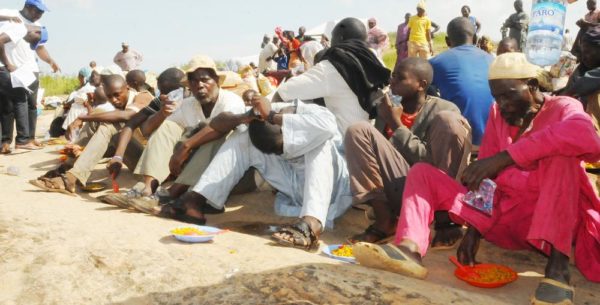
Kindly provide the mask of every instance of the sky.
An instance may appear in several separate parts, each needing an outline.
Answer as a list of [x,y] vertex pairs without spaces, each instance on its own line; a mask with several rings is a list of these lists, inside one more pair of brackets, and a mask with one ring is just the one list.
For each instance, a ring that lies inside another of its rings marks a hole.
[[[382,28],[389,32],[395,31],[406,12],[414,13],[418,0],[306,0],[302,1],[246,0],[220,0],[216,1],[198,0],[45,0],[51,12],[45,13],[40,22],[48,28],[50,36],[47,48],[61,67],[64,74],[72,75],[93,60],[103,67],[111,64],[114,56],[120,49],[121,42],[128,42],[131,47],[144,55],[142,69],[159,73],[169,67],[184,64],[196,54],[206,54],[217,60],[222,60],[259,54],[262,37],[266,33],[272,34],[276,26],[296,31],[302,25],[309,29],[328,21],[349,17],[366,18],[375,17]],[[450,20],[460,15],[461,5],[470,5],[473,14],[482,24],[481,33],[499,41],[501,24],[514,10],[511,0],[427,0],[427,13],[432,20],[441,26],[443,31]],[[575,22],[587,12],[585,0],[580,0],[568,7],[566,27],[576,32]],[[21,9],[25,0],[3,0],[0,8]],[[524,0],[525,11],[530,12],[531,0]],[[42,62],[40,66],[43,71],[49,71],[49,66]]]

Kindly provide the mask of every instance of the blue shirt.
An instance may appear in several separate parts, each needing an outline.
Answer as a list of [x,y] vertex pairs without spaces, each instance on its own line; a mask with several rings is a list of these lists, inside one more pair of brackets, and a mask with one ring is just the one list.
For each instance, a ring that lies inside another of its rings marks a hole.
[[468,121],[471,126],[473,134],[472,142],[476,145],[480,145],[491,106],[494,100],[489,86],[488,79],[489,67],[494,58],[489,54],[472,45],[464,45],[458,47],[452,48],[431,59],[430,62],[434,70],[434,74],[433,85],[439,89],[443,99],[450,101],[457,105],[463,115]]

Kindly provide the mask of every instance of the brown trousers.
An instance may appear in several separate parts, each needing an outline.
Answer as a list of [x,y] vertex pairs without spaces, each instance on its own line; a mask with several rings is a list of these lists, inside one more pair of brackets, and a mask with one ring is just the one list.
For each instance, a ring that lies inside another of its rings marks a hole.
[[[400,211],[405,180],[411,165],[406,160],[384,136],[377,129],[367,122],[360,122],[348,128],[344,141],[347,164],[350,175],[350,185],[355,205],[372,200],[387,201],[395,214],[398,215]],[[427,155],[422,161],[431,164],[447,173],[451,177],[458,178],[466,166],[471,147],[471,129],[467,122],[459,113],[444,111],[433,119],[427,133],[426,140]]]

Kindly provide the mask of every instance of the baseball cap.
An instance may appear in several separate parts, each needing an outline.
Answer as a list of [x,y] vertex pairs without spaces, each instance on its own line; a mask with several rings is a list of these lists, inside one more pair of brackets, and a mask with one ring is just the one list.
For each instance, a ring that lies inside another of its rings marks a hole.
[[34,6],[40,10],[44,12],[49,12],[49,10],[47,6],[43,1],[44,0],[26,0],[25,5],[30,5]]
[[31,43],[30,46],[32,50],[36,50],[39,46],[45,44],[48,40],[48,32],[46,28],[47,27],[42,26],[41,28],[40,26],[40,40],[34,43]]

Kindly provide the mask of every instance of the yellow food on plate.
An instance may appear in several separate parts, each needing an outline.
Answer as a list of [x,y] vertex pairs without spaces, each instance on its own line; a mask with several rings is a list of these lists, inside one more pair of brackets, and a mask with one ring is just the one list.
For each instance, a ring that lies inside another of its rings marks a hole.
[[489,283],[504,282],[512,278],[512,274],[508,271],[504,269],[496,267],[491,267],[483,269],[475,269],[474,272],[479,276],[475,277],[473,276],[467,278],[470,280],[475,281],[483,283]]
[[171,230],[171,233],[177,235],[209,235],[209,233],[195,228],[188,227],[186,228],[179,228]]
[[332,251],[332,254],[337,256],[344,257],[353,257],[353,255],[352,246],[348,245],[341,245],[339,248]]

